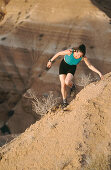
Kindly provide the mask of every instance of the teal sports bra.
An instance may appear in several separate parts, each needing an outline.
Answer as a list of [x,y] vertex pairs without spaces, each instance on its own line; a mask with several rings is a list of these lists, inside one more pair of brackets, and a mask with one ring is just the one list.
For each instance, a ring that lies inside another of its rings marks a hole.
[[79,59],[74,58],[73,53],[75,52],[72,51],[71,55],[65,55],[64,58],[66,63],[70,65],[76,65],[81,61],[82,57],[78,58]]

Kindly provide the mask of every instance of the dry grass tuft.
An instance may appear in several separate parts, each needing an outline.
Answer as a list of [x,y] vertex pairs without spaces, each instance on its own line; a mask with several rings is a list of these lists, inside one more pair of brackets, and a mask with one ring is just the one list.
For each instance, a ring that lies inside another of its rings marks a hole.
[[25,97],[31,99],[32,105],[32,110],[36,113],[42,116],[43,116],[53,108],[57,103],[57,98],[54,98],[53,92],[51,91],[50,91],[48,96],[46,97],[43,96],[42,98],[38,98],[36,93],[31,89],[30,88],[24,96]]
[[92,77],[91,73],[87,75],[83,74],[85,73],[80,73],[82,74],[79,74],[77,79],[75,81],[76,85],[81,86],[86,86],[91,83],[91,82],[96,81],[99,79],[97,78]]

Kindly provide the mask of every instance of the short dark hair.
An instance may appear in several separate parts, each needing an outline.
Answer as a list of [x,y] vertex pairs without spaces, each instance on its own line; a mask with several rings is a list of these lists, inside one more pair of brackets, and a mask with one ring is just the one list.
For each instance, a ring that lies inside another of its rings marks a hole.
[[86,46],[84,44],[80,44],[82,45],[79,45],[79,47],[75,47],[75,49],[73,46],[72,50],[73,52],[78,51],[82,52],[83,54],[83,58],[85,56],[86,52]]
[[83,53],[83,56],[85,56],[86,52],[86,46],[83,44],[81,44],[78,48],[79,51]]

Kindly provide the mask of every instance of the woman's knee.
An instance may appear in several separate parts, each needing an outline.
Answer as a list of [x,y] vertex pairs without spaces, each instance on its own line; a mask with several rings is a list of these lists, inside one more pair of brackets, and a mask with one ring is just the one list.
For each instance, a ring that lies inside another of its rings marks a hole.
[[70,84],[70,82],[67,78],[65,81],[65,85],[69,86]]

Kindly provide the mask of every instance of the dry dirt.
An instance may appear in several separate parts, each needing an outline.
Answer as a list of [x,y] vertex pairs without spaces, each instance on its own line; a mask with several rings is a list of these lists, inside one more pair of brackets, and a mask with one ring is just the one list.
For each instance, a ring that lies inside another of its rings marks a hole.
[[71,169],[75,170],[79,169],[102,170],[110,169],[111,165],[111,102],[111,73],[104,76],[104,80],[99,81],[95,83],[92,83],[82,90],[70,104],[65,111],[59,109],[55,112],[51,112],[46,115],[38,122],[37,122],[16,138],[10,143],[4,146],[0,149],[1,155],[0,170],[32,170],[47,169],[45,170],[54,169]]
[[[46,70],[46,64],[49,58],[59,51],[76,46],[82,43],[86,44],[87,48],[87,56],[93,65],[99,69],[103,74],[105,74],[111,71],[111,50],[110,46],[111,42],[111,29],[110,18],[107,12],[110,13],[110,1],[107,0],[102,3],[97,3],[93,0],[69,0],[64,1],[62,0],[45,0],[47,1],[39,0],[30,0],[32,1],[24,0],[10,0],[5,1],[1,0],[0,7],[6,4],[5,8],[6,12],[4,17],[0,24],[0,87],[3,91],[4,96],[1,102],[0,107],[0,111],[1,117],[4,117],[4,122],[8,121],[7,114],[10,110],[14,110],[15,116],[10,119],[9,122],[12,132],[19,133],[24,130],[27,126],[35,121],[35,118],[30,113],[30,122],[27,123],[29,116],[22,107],[19,101],[22,95],[28,88],[32,88],[40,95],[48,94],[49,91],[52,90],[57,92],[56,96],[60,96],[60,84],[58,76],[59,64],[62,58],[57,59],[53,66],[50,70]],[[74,80],[76,84],[82,87],[85,85],[78,81],[78,75],[80,80],[84,78],[86,79],[87,75],[91,74],[91,78],[98,79],[97,74],[92,72],[86,67],[84,63],[81,63],[78,67],[75,76]],[[20,118],[22,113],[25,122],[21,121],[21,128],[19,129],[18,123],[13,124],[13,119],[14,122],[18,122],[18,117]],[[2,106],[6,106],[6,110],[2,110]],[[12,129],[13,125],[16,128]],[[8,95],[5,95],[7,91]]]
[[[23,99],[22,95],[30,88],[35,90],[40,95],[47,95],[50,90],[56,92],[55,95],[61,97],[60,88],[60,84],[58,76],[58,72],[59,64],[62,58],[57,59],[50,70],[46,70],[46,64],[49,58],[59,51],[76,46],[83,42],[87,47],[87,56],[93,65],[99,69],[104,74],[105,74],[111,71],[111,5],[111,1],[109,0],[70,0],[63,1],[63,0],[24,0],[0,0],[0,20],[1,18],[0,27],[0,128],[5,122],[10,129],[11,133],[15,135],[25,131],[29,126],[37,121],[39,117],[34,115],[29,106],[27,106]],[[84,63],[79,64],[75,76],[74,81],[77,86],[78,90],[82,89],[85,84],[84,80],[90,83],[89,74],[94,81],[99,79],[98,75],[88,69]],[[67,157],[63,159],[63,164],[59,163],[59,157],[58,162],[52,164],[57,164],[57,168],[65,167],[67,165],[71,166],[67,158]],[[90,161],[90,157],[86,158],[86,154],[81,154],[82,155],[77,159],[84,163]],[[7,134],[5,142],[5,136],[0,136],[1,143],[7,143],[8,136]],[[14,114],[10,119],[8,115],[10,111],[14,111]],[[83,128],[79,124],[77,121],[78,127]],[[79,144],[77,148],[81,147],[81,143]],[[47,126],[51,126],[48,121]],[[9,140],[14,137],[9,136]],[[73,155],[76,157],[75,150]],[[87,122],[85,126],[87,130]],[[76,166],[74,162],[72,166]],[[48,168],[49,164],[45,167]],[[20,168],[22,167],[22,162]],[[109,142],[108,146],[110,146]]]

